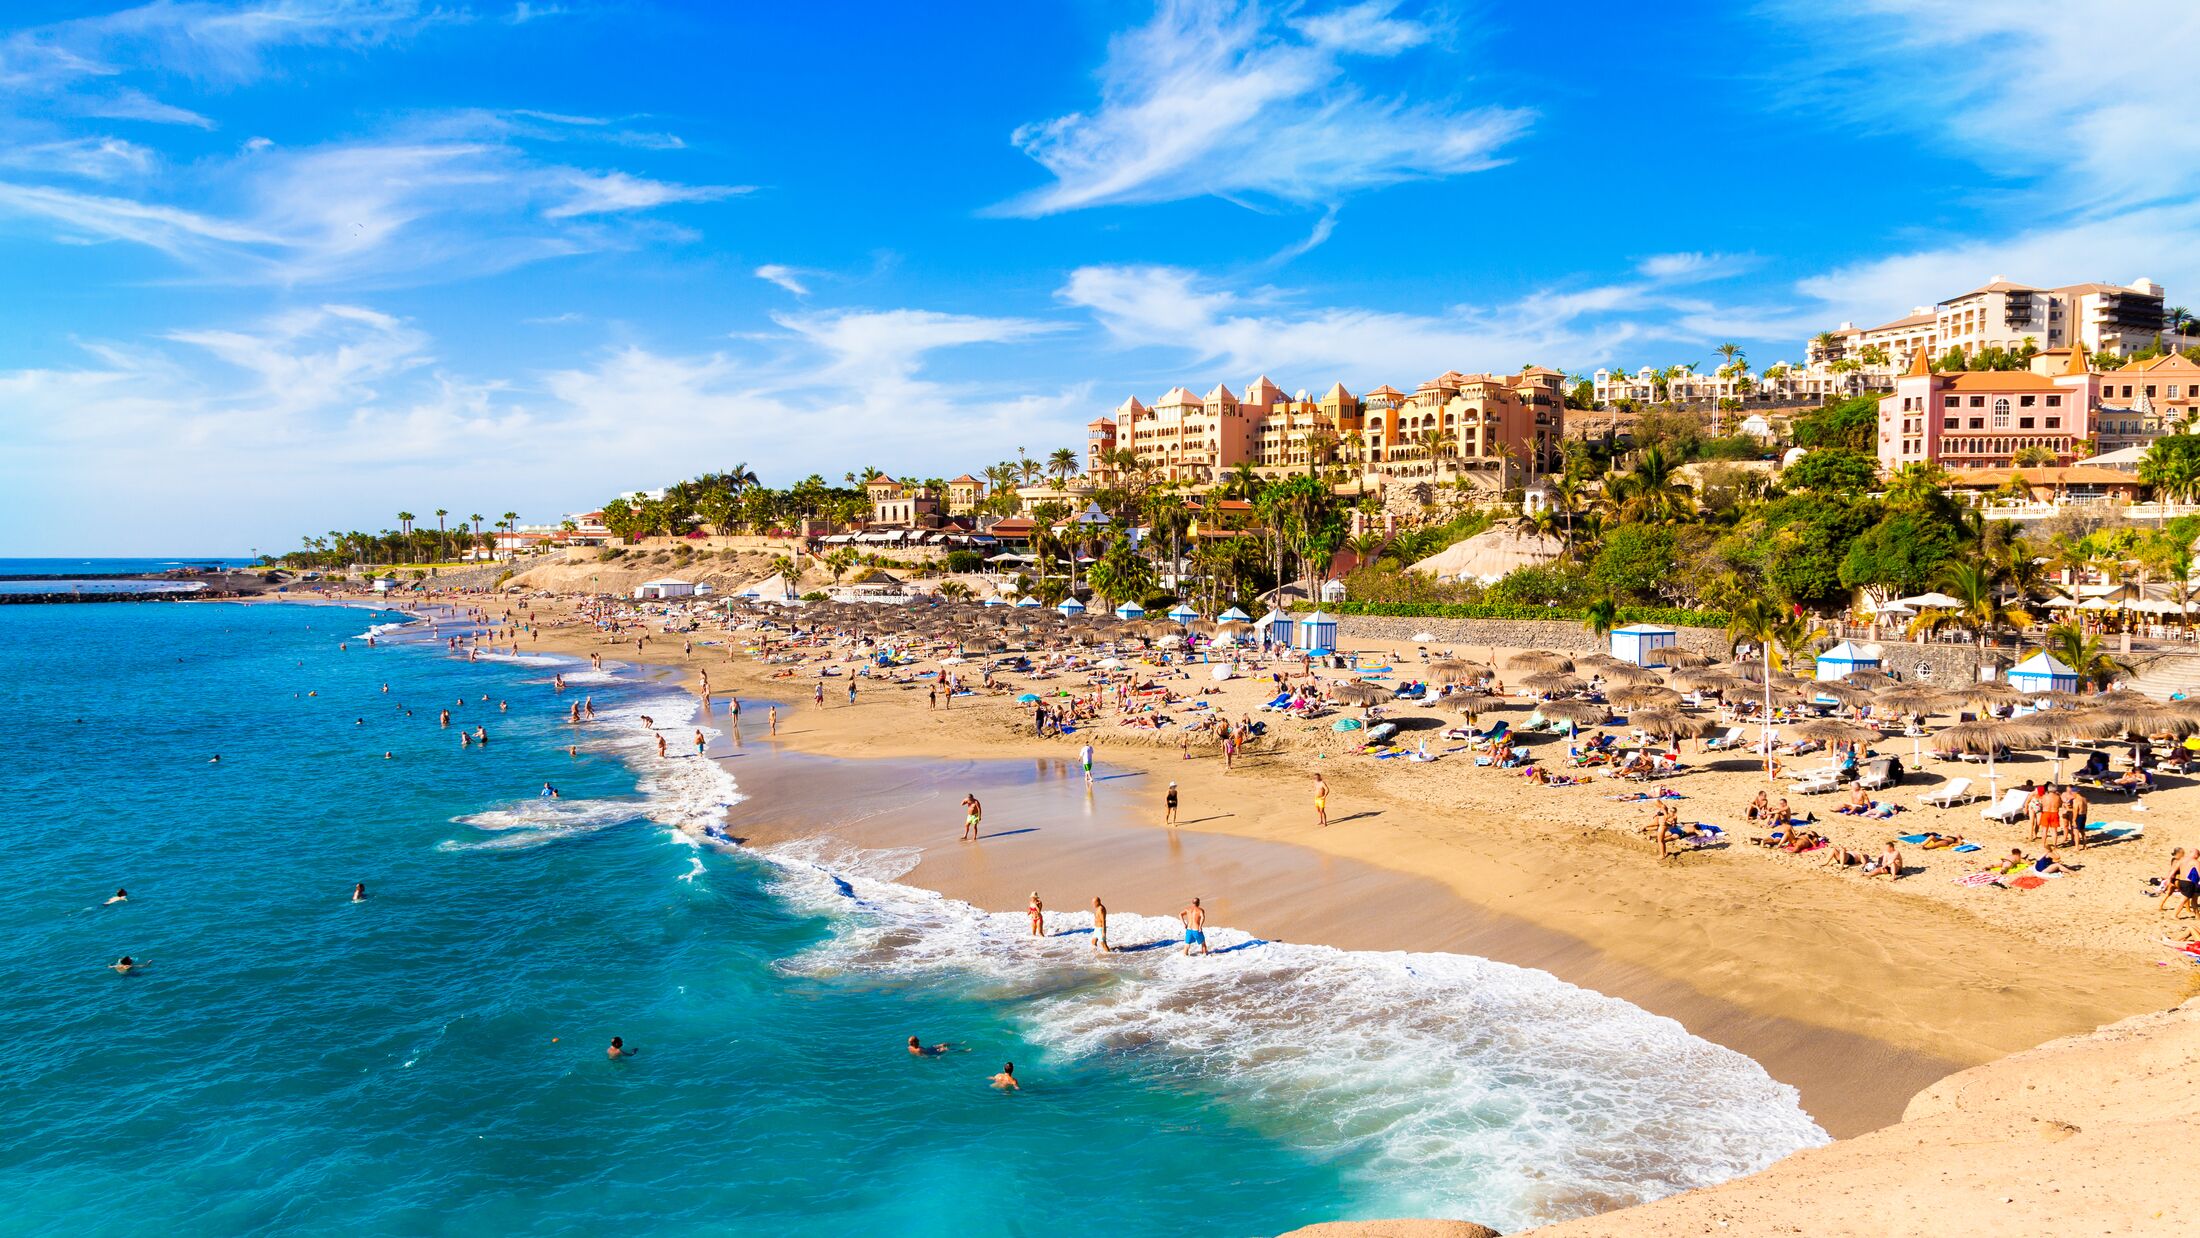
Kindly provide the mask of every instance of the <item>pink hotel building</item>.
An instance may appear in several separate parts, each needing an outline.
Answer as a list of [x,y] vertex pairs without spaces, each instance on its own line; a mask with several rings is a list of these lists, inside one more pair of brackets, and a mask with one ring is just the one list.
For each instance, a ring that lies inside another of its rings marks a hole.
[[2057,463],[2067,465],[2079,456],[2081,444],[2093,437],[2093,424],[2103,392],[2102,375],[2091,370],[2081,351],[2072,349],[2062,360],[2060,372],[2044,373],[2033,370],[1931,373],[1923,349],[1913,354],[1909,368],[1879,405],[1877,454],[1882,473],[1890,474],[1908,463],[1934,463],[1951,470],[2011,467],[2016,452],[2042,446],[2055,454]]

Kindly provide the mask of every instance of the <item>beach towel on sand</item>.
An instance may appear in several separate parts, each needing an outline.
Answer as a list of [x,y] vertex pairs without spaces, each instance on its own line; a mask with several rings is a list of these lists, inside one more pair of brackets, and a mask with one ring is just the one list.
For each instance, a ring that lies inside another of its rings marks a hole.
[[2014,878],[2009,884],[2016,888],[2028,890],[2037,888],[2045,884],[2045,879],[2037,875],[2027,875]]
[[1988,872],[1968,874],[1954,879],[1954,883],[1960,886],[1980,886],[1993,884],[1998,878],[1998,874]]

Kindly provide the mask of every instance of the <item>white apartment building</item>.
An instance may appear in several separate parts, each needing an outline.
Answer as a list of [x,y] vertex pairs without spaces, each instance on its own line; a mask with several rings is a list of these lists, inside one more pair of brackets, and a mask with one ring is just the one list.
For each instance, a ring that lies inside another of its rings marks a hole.
[[1907,370],[1911,358],[1920,350],[1935,361],[1953,347],[1968,356],[1990,348],[2015,352],[2030,343],[2039,351],[2064,349],[2076,342],[2092,355],[2124,356],[2153,344],[2158,335],[2172,349],[2190,347],[2200,336],[2167,334],[2163,287],[2144,277],[2125,285],[2094,282],[2049,288],[2019,284],[1997,274],[1986,284],[1879,326],[1859,329],[1849,322],[1810,341],[1806,352],[1808,368],[1820,372],[1843,360],[1862,361],[1865,350],[1877,350],[1865,369],[1888,380],[1873,386],[1891,386],[1893,376]]

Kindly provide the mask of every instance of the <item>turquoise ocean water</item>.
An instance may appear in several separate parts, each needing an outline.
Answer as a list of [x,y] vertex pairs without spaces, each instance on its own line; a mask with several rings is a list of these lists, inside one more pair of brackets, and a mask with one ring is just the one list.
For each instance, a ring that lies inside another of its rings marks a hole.
[[[1037,960],[1016,942],[1020,916],[994,917],[894,884],[891,866],[755,856],[693,843],[669,826],[712,821],[739,792],[712,761],[656,761],[636,714],[686,729],[688,703],[663,688],[568,667],[570,697],[551,694],[552,665],[466,660],[391,636],[369,651],[357,635],[391,616],[313,606],[207,604],[0,607],[0,714],[11,838],[0,884],[0,999],[16,1041],[0,1070],[0,1229],[11,1233],[724,1234],[1268,1233],[1335,1216],[1459,1214],[1508,1227],[1731,1176],[1822,1138],[1786,1090],[1749,1062],[1623,1004],[1483,960],[1251,945],[1209,962],[1149,951],[1115,965]],[[919,1062],[899,1048],[909,1034],[960,1042],[970,1051]],[[465,750],[435,719],[443,706],[493,742]],[[1003,1097],[982,1080],[1011,1057],[1030,1090]],[[591,694],[600,723],[573,732],[562,705]],[[613,1034],[641,1050],[626,1063],[603,1056]],[[104,967],[125,952],[146,964],[127,978]]]

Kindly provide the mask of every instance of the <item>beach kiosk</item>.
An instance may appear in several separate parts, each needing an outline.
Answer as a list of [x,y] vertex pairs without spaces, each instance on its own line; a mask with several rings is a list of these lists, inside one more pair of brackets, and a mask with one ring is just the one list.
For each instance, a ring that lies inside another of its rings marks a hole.
[[1666,664],[1662,651],[1675,645],[1677,641],[1677,633],[1673,629],[1649,625],[1637,624],[1613,630],[1610,635],[1612,657],[1641,667],[1658,667]]
[[1143,618],[1146,612],[1137,602],[1128,600],[1116,607],[1113,613],[1119,620],[1133,620]]
[[1072,617],[1083,614],[1087,608],[1079,600],[1072,596],[1067,598],[1055,608],[1065,617]]
[[988,607],[1005,606],[1009,604],[1005,598],[997,594],[988,596],[983,600],[982,605]]
[[1298,647],[1312,655],[1327,655],[1334,650],[1337,638],[1338,624],[1337,619],[1318,609],[1297,623]]
[[1881,658],[1877,647],[1863,646],[1845,640],[1817,655],[1815,678],[1820,681],[1833,681],[1845,679],[1852,672],[1859,669],[1880,669]]
[[1181,625],[1186,624],[1198,618],[1198,613],[1186,604],[1180,602],[1177,606],[1166,612],[1166,618]]
[[1013,604],[1018,608],[1038,608],[1042,605],[1035,596],[1027,594]]
[[1233,605],[1218,616],[1218,622],[1250,622],[1250,615]]
[[699,591],[695,583],[673,578],[663,578],[642,583],[633,590],[632,597],[636,600],[661,600],[693,596]]
[[1279,608],[1273,608],[1258,622],[1255,635],[1268,642],[1281,647],[1289,647],[1292,643],[1294,623],[1290,615]]
[[394,573],[386,573],[382,575],[371,578],[373,593],[387,593],[394,590],[398,587],[398,579]]
[[2075,670],[2043,651],[2011,668],[2006,674],[2008,684],[2019,691],[2031,694],[2053,691],[2076,692],[2079,686],[2079,677]]

